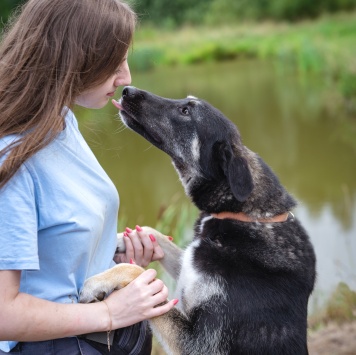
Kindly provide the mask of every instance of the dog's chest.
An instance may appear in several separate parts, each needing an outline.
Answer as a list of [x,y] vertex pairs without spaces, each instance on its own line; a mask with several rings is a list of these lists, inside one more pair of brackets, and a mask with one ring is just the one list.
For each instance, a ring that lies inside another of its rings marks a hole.
[[214,296],[224,296],[224,292],[223,288],[224,282],[221,281],[220,278],[213,275],[209,275],[202,270],[197,270],[194,261],[197,252],[199,252],[200,240],[195,240],[188,246],[183,254],[182,261],[182,266],[176,289],[177,298],[181,301],[179,304],[182,311],[186,313],[193,308],[207,301]]

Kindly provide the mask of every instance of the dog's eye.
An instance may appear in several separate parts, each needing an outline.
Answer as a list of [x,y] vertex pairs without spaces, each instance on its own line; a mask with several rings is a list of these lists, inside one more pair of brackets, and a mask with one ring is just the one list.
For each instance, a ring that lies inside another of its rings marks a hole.
[[189,111],[188,107],[183,107],[179,109],[181,113],[181,114],[185,115],[189,115]]

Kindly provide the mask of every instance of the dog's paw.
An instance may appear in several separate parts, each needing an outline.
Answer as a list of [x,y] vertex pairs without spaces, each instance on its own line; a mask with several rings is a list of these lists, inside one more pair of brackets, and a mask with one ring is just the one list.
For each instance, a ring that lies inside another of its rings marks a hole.
[[82,289],[80,293],[79,302],[82,303],[86,303],[97,302],[103,300],[110,291],[107,287],[104,287],[103,282],[102,280],[97,278],[97,275],[86,280]]
[[117,265],[110,269],[99,274],[93,276],[86,280],[80,293],[79,302],[82,303],[86,303],[97,302],[102,300],[109,294],[114,290],[122,288],[127,285],[142,273],[145,270],[138,265],[122,263]]
[[124,240],[124,233],[117,233],[117,248],[115,253],[125,253],[126,251],[126,246]]

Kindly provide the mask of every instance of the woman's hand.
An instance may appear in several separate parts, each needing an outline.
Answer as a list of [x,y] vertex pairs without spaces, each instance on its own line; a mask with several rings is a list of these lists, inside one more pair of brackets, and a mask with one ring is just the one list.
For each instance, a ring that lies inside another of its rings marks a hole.
[[159,316],[167,312],[177,304],[178,300],[174,299],[166,303],[168,295],[168,289],[162,281],[156,278],[157,272],[152,269],[148,269],[139,276],[124,288],[113,292],[110,295],[105,301],[110,317],[112,329],[122,328],[144,320]]
[[121,253],[115,254],[114,260],[116,263],[120,263],[124,262],[129,263],[134,261],[138,266],[146,267],[150,262],[162,259],[164,255],[164,253],[153,234],[149,234],[144,232],[140,226],[136,226],[135,230],[131,230],[130,228],[126,228],[124,235],[124,239],[126,248],[126,253]]

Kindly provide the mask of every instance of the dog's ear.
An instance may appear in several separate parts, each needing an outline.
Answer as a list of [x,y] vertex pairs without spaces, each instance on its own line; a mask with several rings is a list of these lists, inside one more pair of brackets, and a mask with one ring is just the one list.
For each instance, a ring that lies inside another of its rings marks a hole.
[[253,182],[250,170],[246,159],[235,154],[231,146],[223,142],[220,146],[220,151],[221,167],[225,175],[230,186],[232,192],[235,197],[238,201],[243,202],[248,198],[253,189]]

